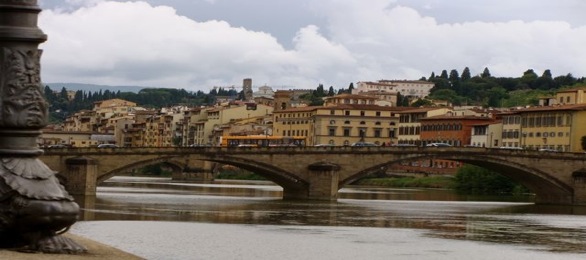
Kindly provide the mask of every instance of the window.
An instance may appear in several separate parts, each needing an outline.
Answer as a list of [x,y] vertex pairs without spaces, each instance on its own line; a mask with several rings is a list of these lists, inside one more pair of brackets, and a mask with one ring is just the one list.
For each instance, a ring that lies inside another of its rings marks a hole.
[[360,116],[365,116],[365,111],[360,111]]
[[345,111],[345,115],[348,116],[350,115],[350,111]]
[[376,111],[375,115],[378,117],[379,116],[381,116],[381,112],[380,111]]
[[335,136],[335,128],[329,128],[328,131],[328,135],[331,136]]
[[344,128],[343,131],[343,136],[347,136],[346,137],[350,136],[350,128]]
[[335,120],[330,120],[330,124],[332,124],[332,125],[336,123]]
[[360,124],[361,125],[365,125],[365,121],[361,121]]
[[374,129],[374,137],[381,137],[381,129]]

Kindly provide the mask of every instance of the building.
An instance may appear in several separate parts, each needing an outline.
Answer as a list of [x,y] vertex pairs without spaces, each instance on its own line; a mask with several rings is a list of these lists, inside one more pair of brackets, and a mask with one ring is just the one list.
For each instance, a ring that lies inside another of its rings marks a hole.
[[586,135],[586,128],[584,124],[586,121],[586,104],[576,104],[572,105],[561,105],[534,107],[513,110],[502,116],[503,122],[503,146],[508,146],[523,147],[527,149],[550,149],[567,152],[583,152],[580,142],[581,138]]
[[492,148],[499,147],[500,143],[500,137],[502,132],[503,123],[499,120],[484,122],[472,125],[471,140],[469,146],[477,147],[481,147]]
[[432,107],[414,108],[410,107],[403,111],[398,112],[399,114],[398,130],[397,141],[398,144],[410,144],[418,146],[421,146],[421,141],[420,137],[421,129],[421,119],[429,117],[444,115],[451,111],[451,108],[443,107]]
[[307,136],[307,145],[325,144],[338,145],[349,145],[356,142],[369,142],[381,145],[396,142],[396,128],[398,121],[398,112],[405,108],[393,107],[385,107],[367,104],[341,104],[335,105],[292,108],[274,112],[273,134],[285,136]]
[[371,105],[375,105],[376,97],[366,96],[367,95],[347,94],[341,94],[330,97],[328,97],[324,98],[324,106],[332,106],[352,104]]
[[377,91],[400,93],[402,96],[409,97],[410,100],[424,98],[429,95],[431,90],[435,84],[431,82],[418,80],[414,81],[410,80],[380,80],[377,82],[357,82],[357,88],[353,89],[352,94],[359,94],[364,92]]
[[244,102],[234,102],[227,105],[202,109],[198,116],[191,120],[197,120],[187,127],[193,127],[194,133],[194,140],[193,144],[198,145],[211,145],[215,146],[219,144],[220,138],[224,133],[223,129],[226,125],[231,124],[241,119],[250,119],[258,117],[263,117],[273,113],[273,108],[271,107],[254,103]]
[[455,146],[466,146],[471,145],[471,138],[474,126],[483,123],[489,123],[493,122],[493,119],[489,117],[475,116],[462,116],[442,115],[440,116],[435,116],[423,118],[420,119],[421,125],[421,131],[420,136],[422,145],[426,145],[432,143],[446,143]]
[[560,105],[586,104],[586,87],[580,87],[582,88],[577,88],[567,89],[561,90],[556,93],[556,99]]

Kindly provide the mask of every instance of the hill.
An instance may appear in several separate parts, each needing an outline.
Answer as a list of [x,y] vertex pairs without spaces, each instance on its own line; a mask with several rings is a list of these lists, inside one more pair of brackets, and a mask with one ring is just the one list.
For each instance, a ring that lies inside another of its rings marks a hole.
[[65,89],[74,91],[81,90],[85,92],[96,92],[108,90],[112,92],[118,92],[116,91],[138,93],[142,89],[146,88],[148,87],[136,86],[119,86],[97,85],[93,84],[73,83],[46,83],[43,85],[49,86],[52,90],[59,91],[64,87]]

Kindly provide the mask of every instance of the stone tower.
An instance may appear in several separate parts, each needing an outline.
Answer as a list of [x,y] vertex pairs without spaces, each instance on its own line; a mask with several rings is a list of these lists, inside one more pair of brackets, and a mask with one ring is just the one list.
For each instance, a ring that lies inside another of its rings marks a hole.
[[291,107],[291,100],[293,96],[293,91],[287,90],[277,90],[274,94],[274,111],[279,111],[287,109]]
[[243,81],[243,93],[244,101],[249,101],[253,100],[252,80],[251,78],[245,78]]

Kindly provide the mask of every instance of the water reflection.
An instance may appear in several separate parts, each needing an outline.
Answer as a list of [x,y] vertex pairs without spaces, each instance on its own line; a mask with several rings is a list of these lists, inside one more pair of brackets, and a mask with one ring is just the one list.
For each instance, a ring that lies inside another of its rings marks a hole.
[[280,187],[262,182],[198,184],[174,183],[166,179],[117,178],[98,189],[98,198],[77,198],[83,209],[83,220],[154,220],[241,224],[379,227],[420,229],[428,231],[427,235],[432,237],[535,246],[539,246],[548,251],[586,253],[586,228],[583,224],[586,219],[586,207],[533,205],[530,197],[520,198],[509,198],[499,197],[500,202],[488,197],[476,198],[461,196],[445,190],[393,189],[365,187],[353,187],[342,189],[337,203],[308,201],[285,201],[281,199],[282,191]]

